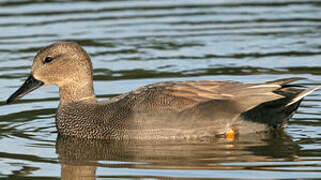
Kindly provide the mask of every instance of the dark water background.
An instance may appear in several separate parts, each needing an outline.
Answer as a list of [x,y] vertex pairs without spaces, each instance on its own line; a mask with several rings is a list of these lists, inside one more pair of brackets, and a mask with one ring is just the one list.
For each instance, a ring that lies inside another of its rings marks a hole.
[[33,56],[42,47],[58,40],[75,41],[81,44],[92,56],[94,68],[95,91],[101,101],[147,84],[161,81],[176,80],[234,80],[246,82],[259,82],[279,78],[298,76],[312,79],[302,82],[306,87],[321,84],[321,2],[313,0],[295,0],[283,1],[267,0],[253,1],[249,0],[233,1],[190,0],[186,1],[173,0],[151,1],[144,0],[126,1],[86,1],[26,0],[10,1],[0,0],[0,179],[96,179],[133,179],[137,178],[158,179],[169,177],[180,179],[210,178],[271,179],[321,178],[321,91],[317,91],[305,98],[297,113],[290,122],[284,133],[280,132],[271,135],[242,137],[233,141],[222,139],[198,142],[158,142],[128,143],[80,140],[69,138],[57,138],[54,118],[59,99],[56,87],[51,86],[35,91],[13,105],[5,105],[5,100],[22,83],[29,73]]

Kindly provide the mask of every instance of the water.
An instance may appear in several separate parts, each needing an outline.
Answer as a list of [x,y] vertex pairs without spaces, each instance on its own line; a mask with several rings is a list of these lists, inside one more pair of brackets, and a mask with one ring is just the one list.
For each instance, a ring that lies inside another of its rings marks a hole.
[[310,87],[321,83],[321,2],[312,0],[267,1],[217,1],[203,0],[175,1],[171,0],[153,1],[142,0],[128,1],[39,1],[9,1],[1,0],[0,6],[0,179],[131,179],[194,178],[278,179],[321,178],[321,91],[317,91],[307,97],[283,133],[240,137],[233,141],[222,139],[197,142],[143,142],[137,143],[90,141],[58,137],[54,121],[56,108],[59,102],[57,88],[52,86],[42,88],[26,96],[15,104],[5,105],[5,101],[21,84],[28,75],[33,56],[42,47],[58,40],[79,42],[92,56],[94,68],[95,91],[101,101],[147,84],[161,81],[214,79],[219,80],[234,80],[246,82],[257,82],[295,76],[306,77],[312,79],[302,83]]

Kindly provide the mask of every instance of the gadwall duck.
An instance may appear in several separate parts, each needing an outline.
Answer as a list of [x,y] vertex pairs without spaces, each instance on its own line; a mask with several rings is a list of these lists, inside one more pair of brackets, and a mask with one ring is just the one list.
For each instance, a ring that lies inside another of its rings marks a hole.
[[40,50],[34,59],[30,76],[20,88],[8,98],[7,103],[11,103],[16,99],[40,87],[53,84],[59,86],[60,102],[56,116],[56,126],[60,135],[74,136],[81,138],[114,139],[158,139],[214,137],[230,133],[237,134],[246,134],[272,130],[284,127],[289,119],[298,108],[302,98],[318,88],[304,89],[288,84],[295,81],[301,80],[305,78],[290,78],[253,84],[247,84],[231,81],[214,81],[210,80],[202,81],[162,82],[144,86],[133,91],[115,97],[103,102],[97,102],[93,87],[93,70],[90,58],[86,51],[77,44],[69,42],[57,42]]

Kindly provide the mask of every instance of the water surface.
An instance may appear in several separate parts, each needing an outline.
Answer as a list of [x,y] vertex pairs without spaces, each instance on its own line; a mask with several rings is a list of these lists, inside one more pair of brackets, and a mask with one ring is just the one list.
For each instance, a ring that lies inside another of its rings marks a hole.
[[79,179],[83,175],[88,179],[160,179],[169,177],[181,179],[209,178],[272,179],[321,178],[321,170],[321,91],[317,91],[305,98],[297,113],[290,121],[285,131],[267,135],[256,135],[238,138],[233,141],[218,139],[193,142],[119,142],[87,141],[57,136],[54,120],[56,108],[59,102],[58,89],[52,86],[42,88],[26,96],[14,104],[5,105],[5,101],[21,84],[29,74],[32,58],[40,48],[56,41],[75,41],[81,44],[92,57],[94,68],[95,91],[100,101],[147,84],[162,81],[193,80],[233,80],[247,82],[258,82],[295,76],[312,79],[301,83],[309,87],[321,84],[321,2],[312,0],[300,0],[278,1],[274,0],[250,1],[197,0],[181,1],[166,0],[158,1],[137,0],[129,1],[30,1],[26,0],[14,1],[2,0],[0,6],[0,179],[73,179]]

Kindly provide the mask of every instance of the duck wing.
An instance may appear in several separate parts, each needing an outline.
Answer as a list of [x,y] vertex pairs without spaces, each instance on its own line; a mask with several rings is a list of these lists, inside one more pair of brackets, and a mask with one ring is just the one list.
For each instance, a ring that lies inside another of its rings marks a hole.
[[136,123],[130,123],[132,129],[138,129],[146,134],[158,132],[163,135],[170,136],[177,136],[177,133],[184,135],[207,136],[217,134],[223,134],[230,128],[241,133],[245,133],[263,131],[270,127],[283,127],[298,107],[303,97],[320,87],[308,89],[296,88],[296,85],[290,85],[291,82],[302,80],[302,78],[289,78],[255,84],[244,84],[239,82],[229,81],[193,81],[171,82],[163,82],[144,86],[128,93],[114,98],[110,101],[117,104],[117,109],[124,107],[128,108],[132,116],[128,117]]
[[290,78],[288,79],[284,79],[258,84],[244,84],[239,82],[231,81],[193,81],[171,82],[165,82],[153,84],[142,87],[123,96],[133,100],[135,111],[174,111],[179,112],[199,104],[210,101],[227,100],[235,102],[241,112],[243,112],[253,108],[263,103],[283,98],[290,95],[286,93],[279,93],[287,90],[285,88],[288,83],[299,80],[303,78]]
[[179,112],[183,111],[200,103],[215,100],[230,99],[232,95],[224,93],[224,89],[243,86],[243,84],[241,83],[229,81],[183,81],[179,82],[165,82],[157,83],[145,86],[131,92],[124,96],[131,100],[132,105],[135,112],[144,112],[142,111],[151,112]]
[[240,113],[245,112],[258,106],[264,103],[275,101],[283,98],[285,103],[283,106],[289,105],[299,101],[305,96],[319,87],[304,90],[303,89],[294,88],[298,86],[288,84],[288,83],[306,79],[304,78],[298,78],[289,78],[272,81],[268,81],[264,83],[248,84],[232,81],[214,81],[210,80],[202,81],[190,81],[168,82],[163,82],[147,85],[125,94],[113,98],[108,101],[110,103],[119,103],[131,108],[135,112],[150,112],[154,113],[177,112],[181,112],[203,103],[212,101],[223,102],[229,101],[234,103],[234,108]]

